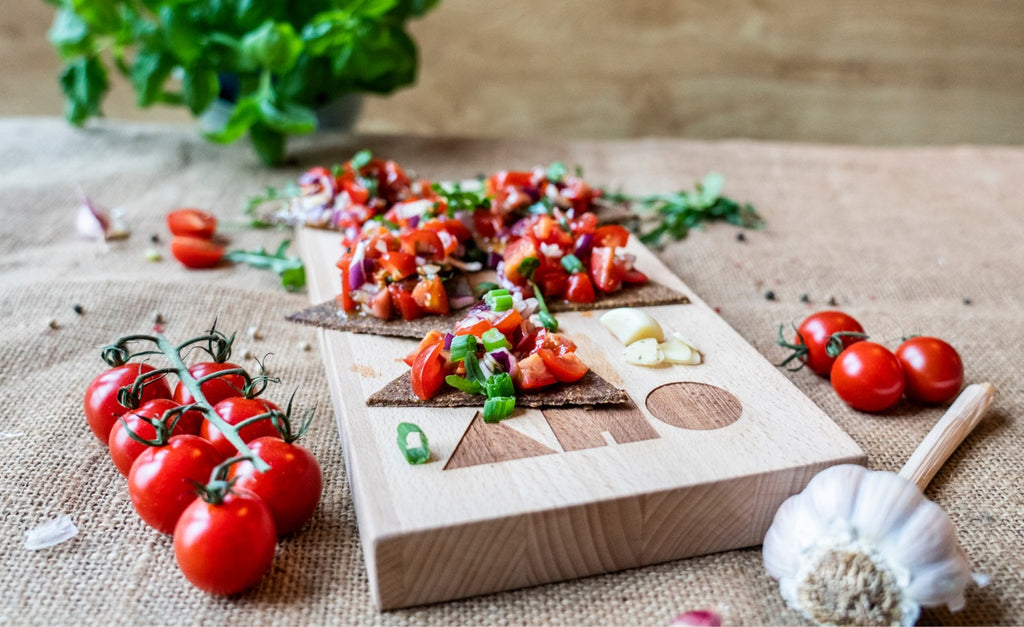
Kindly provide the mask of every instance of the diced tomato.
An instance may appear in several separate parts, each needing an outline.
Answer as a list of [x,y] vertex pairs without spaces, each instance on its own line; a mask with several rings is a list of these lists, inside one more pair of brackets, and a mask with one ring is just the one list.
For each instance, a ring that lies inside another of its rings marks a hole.
[[610,247],[596,247],[592,250],[591,257],[590,274],[595,287],[603,292],[610,293],[621,288],[621,277],[615,264],[615,249]]
[[638,270],[630,269],[625,272],[622,277],[623,284],[636,285],[646,284],[649,280],[646,274]]
[[439,344],[433,344],[422,351],[417,355],[411,369],[411,383],[414,394],[422,400],[428,400],[436,394],[444,383],[445,375],[445,360],[442,353],[443,346]]
[[594,233],[594,247],[601,247],[620,248],[627,245],[629,238],[629,231],[621,225],[609,224],[598,227]]
[[495,321],[494,326],[501,332],[506,335],[508,335],[521,325],[523,319],[519,311],[514,308],[504,313],[502,317]]
[[464,319],[455,325],[455,335],[473,335],[479,338],[487,331],[495,326],[486,319],[470,320],[472,319]]
[[582,212],[588,210],[596,197],[600,196],[600,191],[592,188],[581,179],[575,176],[567,179],[561,192],[561,196],[570,202],[576,211]]
[[524,335],[515,345],[513,350],[514,354],[518,356],[527,355],[535,351],[537,338],[540,332],[544,328],[541,328]]
[[518,370],[517,375],[514,379],[514,383],[517,388],[525,390],[545,387],[557,383],[558,379],[550,372],[542,358],[537,354],[532,354],[523,359],[518,361]]
[[336,180],[336,186],[347,193],[354,204],[364,205],[369,201],[370,193],[364,184],[350,172],[343,172]]
[[382,270],[394,281],[410,276],[416,273],[417,267],[415,255],[409,253],[398,251],[385,252],[380,258],[378,262]]
[[425,312],[433,314],[442,315],[448,314],[450,310],[448,296],[440,277],[434,276],[435,277],[421,279],[416,285],[412,292],[412,297],[420,309]]
[[404,358],[404,362],[411,367],[415,361],[416,357],[424,350],[434,345],[440,345],[443,347],[445,335],[438,330],[432,329],[426,334],[417,347]]
[[386,252],[397,251],[401,250],[401,243],[397,238],[385,229],[382,228],[381,231],[371,237],[368,241],[365,250],[365,257],[369,259],[374,259],[378,258]]
[[385,320],[391,319],[391,298],[388,289],[381,289],[379,293],[372,297],[369,304],[371,311],[375,317]]
[[351,290],[349,278],[349,271],[351,259],[351,254],[346,254],[337,262],[337,266],[340,270],[341,274],[341,293],[336,297],[343,310],[347,312],[351,312],[356,309],[356,304],[352,299],[350,293]]
[[546,348],[539,349],[535,356],[539,356],[550,373],[560,382],[573,382],[577,381],[585,375],[589,369],[583,361],[573,352],[566,353],[560,355],[551,350]]
[[567,286],[564,295],[566,300],[575,303],[591,303],[595,301],[595,295],[594,288],[589,275],[584,272],[579,272],[570,276],[567,281]]
[[535,185],[534,173],[530,171],[503,170],[495,173],[488,178],[487,185],[489,191],[496,191],[508,186],[523,187]]
[[438,235],[433,230],[423,229],[416,229],[401,235],[401,243],[403,251],[414,255],[419,255],[439,259],[443,259],[445,255],[445,248]]
[[542,328],[537,333],[534,344],[533,353],[542,349],[546,349],[551,351],[557,355],[563,355],[575,352],[576,348],[576,344],[566,336],[558,333],[552,332]]
[[585,212],[570,221],[570,228],[574,235],[578,236],[584,234],[595,232],[597,224],[597,215],[591,212]]
[[519,271],[520,264],[526,259],[531,258],[538,258],[538,250],[536,242],[531,237],[522,237],[510,243],[506,248],[503,256],[505,276],[515,283],[525,283],[526,277],[522,276]]
[[539,286],[545,296],[557,297],[562,295],[566,288],[568,279],[568,275],[559,262],[557,266],[552,264],[545,264],[547,267],[540,269],[535,273],[533,278],[535,283]]
[[488,209],[476,209],[473,214],[474,229],[479,236],[488,239],[495,237],[504,227],[504,223],[501,217],[493,213]]
[[439,233],[443,231],[448,233],[460,241],[466,241],[472,237],[472,233],[467,226],[457,219],[439,218],[434,218],[424,223],[421,227]]
[[396,309],[404,320],[409,321],[422,317],[422,312],[414,298],[413,294],[403,285],[399,283],[391,283],[386,287],[391,299],[392,309]]

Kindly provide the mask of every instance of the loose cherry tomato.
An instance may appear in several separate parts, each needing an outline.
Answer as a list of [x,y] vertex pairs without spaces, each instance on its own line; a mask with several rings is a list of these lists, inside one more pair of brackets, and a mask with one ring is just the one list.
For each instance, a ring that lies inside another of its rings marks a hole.
[[217,218],[210,213],[199,209],[189,208],[173,210],[167,214],[167,222],[170,232],[175,236],[185,236],[208,240],[213,236],[217,225]]
[[442,354],[443,346],[435,344],[422,351],[416,358],[411,370],[411,383],[414,394],[420,399],[427,400],[437,394],[444,382],[445,377],[444,358]]
[[898,359],[889,349],[877,343],[866,341],[861,341],[853,344],[844,350],[836,359],[831,370],[831,381],[834,389],[839,396],[854,409],[867,412],[878,412],[892,407],[900,398],[904,389],[904,375]]
[[195,269],[212,268],[220,262],[225,252],[225,247],[221,244],[211,240],[188,236],[173,236],[171,243],[171,253],[181,263],[187,267]]
[[905,395],[912,401],[930,404],[941,404],[953,399],[959,391],[964,379],[962,361],[957,351],[948,343],[938,338],[923,336],[909,338],[899,346],[895,353],[902,367],[905,377]]
[[256,495],[244,490],[233,489],[217,505],[196,497],[182,513],[173,531],[175,556],[180,569],[188,581],[207,593],[226,596],[239,593],[257,584],[270,568],[274,555],[277,536],[273,518],[267,505]]
[[[127,477],[134,461],[145,450],[150,447],[132,438],[129,434],[129,430],[145,440],[153,440],[157,435],[155,427],[141,418],[144,417],[153,420],[161,419],[166,411],[181,406],[168,399],[154,399],[143,404],[137,409],[126,412],[113,426],[108,439],[109,453],[115,465],[122,474]],[[193,410],[181,415],[170,435],[178,435],[186,433],[197,434],[203,417],[201,413]]]
[[513,376],[513,380],[517,389],[535,389],[545,387],[557,383],[558,379],[551,372],[547,367],[542,357],[535,352],[524,359],[518,361],[518,372]]
[[624,247],[628,242],[630,234],[628,230],[623,226],[612,224],[608,224],[596,228],[594,235],[594,246],[616,248]]
[[242,462],[231,466],[228,478],[237,478],[235,487],[253,492],[262,499],[270,510],[279,536],[290,534],[304,525],[312,515],[320,499],[322,491],[322,472],[319,464],[311,452],[301,446],[276,438],[262,437],[249,443],[250,448],[265,462],[271,466],[267,472],[258,472],[250,462]]
[[[216,377],[201,384],[200,388],[208,403],[212,406],[227,398],[241,395],[245,384],[245,378],[240,374],[232,373]],[[229,362],[199,362],[189,368],[189,373],[197,380],[215,373],[235,369],[242,369],[239,365]],[[196,402],[191,393],[179,380],[174,389],[173,400],[183,405]]]
[[195,483],[204,484],[209,480],[212,471],[222,459],[220,455],[209,441],[197,436],[187,435],[172,436],[166,446],[148,448],[141,453],[132,465],[128,477],[129,494],[135,510],[145,522],[162,533],[172,533],[180,515],[196,497]]
[[412,297],[416,304],[425,312],[437,315],[445,315],[449,313],[450,309],[448,295],[440,277],[436,276],[430,278],[424,278],[419,281],[414,288],[412,293]]
[[[84,398],[84,412],[90,428],[96,437],[106,445],[111,429],[118,419],[127,409],[118,402],[117,395],[120,388],[132,386],[138,376],[154,370],[151,365],[139,363],[129,363],[105,371],[95,378],[88,386]],[[155,377],[147,380],[142,389],[141,403],[160,398],[171,398],[170,388],[163,377]]]
[[860,323],[851,316],[841,311],[828,310],[814,313],[806,318],[798,327],[792,344],[787,344],[780,338],[779,344],[795,351],[786,361],[797,358],[819,376],[829,377],[836,358],[828,354],[827,347],[830,339],[835,333],[854,334],[837,336],[843,349],[864,339],[864,330]]
[[545,348],[541,348],[536,353],[541,359],[548,370],[559,382],[574,382],[579,380],[586,374],[589,369],[587,365],[573,352],[562,354],[556,354],[553,350]]
[[[257,398],[232,397],[223,400],[214,405],[214,410],[220,418],[231,425],[237,425],[250,418],[267,413],[273,410],[280,411],[279,407],[272,402]],[[236,448],[218,428],[208,421],[204,421],[200,430],[200,436],[209,441],[224,460],[238,454]],[[240,429],[237,435],[246,443],[264,436],[281,438],[270,417],[255,422]]]

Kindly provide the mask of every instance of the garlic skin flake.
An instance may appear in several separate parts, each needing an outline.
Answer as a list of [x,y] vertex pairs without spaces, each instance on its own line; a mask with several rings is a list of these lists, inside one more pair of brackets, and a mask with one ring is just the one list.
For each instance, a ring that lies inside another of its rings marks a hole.
[[894,473],[868,470],[858,465],[831,466],[814,477],[803,492],[787,499],[778,510],[762,545],[766,571],[780,582],[780,592],[790,606],[818,624],[914,625],[922,607],[945,605],[954,612],[965,607],[964,589],[972,577],[966,555],[956,539],[953,524],[940,506],[926,499],[915,485]]

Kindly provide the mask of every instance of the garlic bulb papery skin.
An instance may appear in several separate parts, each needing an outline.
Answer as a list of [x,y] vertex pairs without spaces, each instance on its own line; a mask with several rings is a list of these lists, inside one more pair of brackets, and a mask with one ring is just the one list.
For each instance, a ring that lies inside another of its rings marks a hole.
[[922,607],[945,605],[954,612],[964,607],[964,589],[972,577],[965,554],[956,539],[954,527],[942,508],[925,498],[917,486],[894,473],[868,470],[858,465],[840,465],[825,469],[811,480],[804,491],[786,500],[778,511],[762,545],[766,571],[780,582],[780,592],[789,605],[817,624],[914,625]]

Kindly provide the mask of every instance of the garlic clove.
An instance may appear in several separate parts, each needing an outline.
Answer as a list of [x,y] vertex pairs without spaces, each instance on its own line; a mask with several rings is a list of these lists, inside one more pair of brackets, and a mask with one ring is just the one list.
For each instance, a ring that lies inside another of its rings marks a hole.
[[857,492],[853,490],[836,490],[831,487],[835,483],[853,486],[859,485],[867,469],[862,466],[853,464],[843,464],[828,468],[812,478],[805,491],[811,498],[816,511],[828,522],[838,519],[849,520],[852,516],[853,508],[857,498]]
[[880,547],[894,559],[912,569],[923,567],[935,562],[953,558],[959,549],[957,544],[953,525],[941,507],[933,502],[925,500],[904,523],[897,533],[891,534]]
[[961,554],[956,558],[943,560],[926,567],[915,569],[911,582],[905,592],[911,598],[923,606],[936,606],[945,605],[952,611],[960,611],[966,604],[964,593],[965,588],[971,580],[971,573],[965,557]]
[[885,538],[899,529],[925,499],[915,485],[910,490],[906,480],[894,473],[882,472],[865,473],[859,485],[855,504],[850,521],[857,528],[860,537],[874,544],[884,543]]

